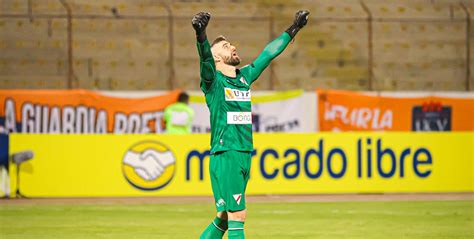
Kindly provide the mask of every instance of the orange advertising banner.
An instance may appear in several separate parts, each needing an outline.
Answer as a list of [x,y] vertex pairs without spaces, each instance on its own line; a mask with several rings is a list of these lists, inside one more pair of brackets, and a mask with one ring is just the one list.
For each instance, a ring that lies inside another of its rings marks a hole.
[[474,131],[474,98],[421,97],[415,97],[411,98],[376,96],[347,91],[325,90],[318,90],[318,109],[319,127],[320,131]]
[[180,91],[174,91],[167,94],[154,97],[138,98],[121,98],[102,95],[93,91],[81,90],[0,90],[0,130],[5,132],[38,133],[52,133],[75,134],[94,133],[98,134],[105,133],[162,133],[162,121],[163,111],[166,106],[176,101]]

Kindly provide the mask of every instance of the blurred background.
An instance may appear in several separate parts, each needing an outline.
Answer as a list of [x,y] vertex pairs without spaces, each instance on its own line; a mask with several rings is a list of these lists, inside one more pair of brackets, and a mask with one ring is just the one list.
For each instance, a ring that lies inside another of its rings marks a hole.
[[471,57],[473,52],[474,32],[470,17],[474,11],[474,1],[440,0],[416,0],[382,1],[376,0],[348,1],[271,0],[245,1],[241,0],[183,1],[123,0],[119,1],[61,0],[2,0],[0,4],[0,87],[6,89],[50,89],[135,90],[199,90],[198,61],[194,33],[190,23],[191,16],[200,11],[212,12],[212,19],[208,31],[210,40],[223,33],[238,49],[244,64],[250,63],[270,40],[282,33],[291,23],[295,12],[299,9],[307,9],[311,12],[310,22],[304,30],[299,33],[293,45],[278,58],[253,86],[253,90],[329,89],[391,91],[472,91],[473,79],[471,71],[474,65]]
[[252,86],[252,120],[254,136],[251,177],[247,191],[249,210],[246,233],[252,238],[474,238],[474,76],[474,25],[474,0],[209,0],[205,1],[115,0],[0,0],[0,198],[0,238],[196,238],[215,214],[209,177],[210,141],[209,111],[199,85],[199,58],[191,19],[197,12],[206,11],[213,14],[207,32],[209,40],[222,34],[237,47],[243,65],[251,63],[266,45],[290,26],[297,10],[306,9],[311,12],[309,21],[283,53],[277,57]]

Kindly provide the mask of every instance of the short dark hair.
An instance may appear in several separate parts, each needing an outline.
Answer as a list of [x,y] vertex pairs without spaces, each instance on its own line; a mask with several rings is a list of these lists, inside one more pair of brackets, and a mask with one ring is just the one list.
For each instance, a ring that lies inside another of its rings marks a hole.
[[219,36],[212,42],[211,47],[218,43],[222,41],[227,41],[227,39],[222,35]]
[[179,94],[178,98],[178,102],[187,103],[188,103],[189,99],[189,95],[185,92],[183,92]]

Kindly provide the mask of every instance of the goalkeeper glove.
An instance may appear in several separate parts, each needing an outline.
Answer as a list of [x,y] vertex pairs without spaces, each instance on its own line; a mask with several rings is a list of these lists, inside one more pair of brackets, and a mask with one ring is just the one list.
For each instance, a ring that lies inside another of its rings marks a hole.
[[298,31],[302,28],[307,24],[309,13],[310,15],[309,11],[304,10],[300,10],[295,14],[295,18],[293,24],[285,31],[292,37],[290,38],[294,38]]
[[210,13],[204,12],[200,12],[194,16],[192,20],[192,25],[196,32],[197,39],[201,44],[207,38],[206,33],[206,28],[210,19],[211,16]]

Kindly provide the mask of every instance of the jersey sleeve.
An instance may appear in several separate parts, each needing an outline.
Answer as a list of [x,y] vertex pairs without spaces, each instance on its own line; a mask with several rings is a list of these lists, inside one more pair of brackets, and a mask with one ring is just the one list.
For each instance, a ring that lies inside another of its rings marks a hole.
[[291,40],[291,36],[285,32],[268,44],[266,46],[257,58],[250,64],[245,66],[240,69],[249,79],[251,81],[250,84],[254,82],[268,66],[272,60],[282,53]]
[[207,92],[211,87],[214,81],[215,77],[216,69],[210,45],[207,39],[202,43],[198,42],[197,43],[197,47],[200,59],[200,88],[205,92]]

